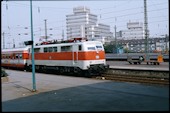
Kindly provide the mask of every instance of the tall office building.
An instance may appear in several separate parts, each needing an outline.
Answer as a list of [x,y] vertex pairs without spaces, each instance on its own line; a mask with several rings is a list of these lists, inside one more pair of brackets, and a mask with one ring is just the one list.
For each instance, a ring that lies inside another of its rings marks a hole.
[[74,8],[73,9],[73,13],[74,14],[66,15],[66,20],[67,34],[67,38],[70,39],[80,37],[85,37],[89,39],[90,40],[98,40],[103,41],[104,38],[112,37],[113,35],[114,34],[110,32],[110,26],[108,25],[102,24],[97,22],[97,15],[92,14],[90,13],[90,9],[86,7],[76,7]]
[[121,36],[119,36],[119,39],[125,40],[138,39],[144,39],[144,34],[143,23],[141,22],[130,22],[128,23],[127,24],[127,28],[129,29],[125,30],[121,30]]

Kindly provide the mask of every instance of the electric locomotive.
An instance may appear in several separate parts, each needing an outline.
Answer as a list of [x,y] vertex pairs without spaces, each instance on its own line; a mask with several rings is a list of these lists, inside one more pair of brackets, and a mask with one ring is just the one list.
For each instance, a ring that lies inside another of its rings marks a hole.
[[[74,38],[74,40],[68,41],[63,43],[59,42],[51,43],[42,43],[34,47],[34,54],[35,70],[38,71],[42,71],[46,72],[49,70],[62,74],[65,73],[75,73],[84,74],[85,76],[93,74],[100,74],[110,67],[106,65],[105,54],[104,48],[102,43],[98,41],[87,41],[86,39],[78,38]],[[31,46],[26,46],[28,47],[23,48],[3,50],[2,53],[2,66],[9,67],[23,68],[24,69],[30,71],[32,68],[32,59],[31,52],[32,54]]]

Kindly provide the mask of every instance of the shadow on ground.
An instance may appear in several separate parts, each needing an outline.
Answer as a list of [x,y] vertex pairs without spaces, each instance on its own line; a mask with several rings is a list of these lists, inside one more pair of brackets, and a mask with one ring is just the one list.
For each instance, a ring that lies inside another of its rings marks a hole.
[[169,88],[164,86],[152,86],[137,84],[128,83],[116,82],[102,82],[104,83],[99,83],[81,86],[68,88],[57,90],[41,93],[30,96],[12,100],[2,102],[2,111],[13,111],[17,112],[22,111],[55,111],[59,112],[68,111],[119,111],[169,111]]

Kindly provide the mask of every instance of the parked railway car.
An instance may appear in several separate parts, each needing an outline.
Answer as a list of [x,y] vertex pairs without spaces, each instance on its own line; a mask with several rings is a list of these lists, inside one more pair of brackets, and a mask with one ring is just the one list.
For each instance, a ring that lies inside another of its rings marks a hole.
[[[57,43],[41,45],[38,45],[34,47],[34,54],[35,70],[38,71],[43,71],[45,72],[49,70],[51,71],[55,71],[57,73],[78,73],[88,75],[96,73],[101,73],[106,70],[109,66],[107,64],[106,66],[105,53],[102,43],[98,41],[91,41],[77,40],[75,38],[73,42],[65,43]],[[32,51],[30,46],[28,47],[16,50],[15,49],[11,50],[3,50],[2,53],[2,66],[6,66],[13,67],[23,68],[27,70],[31,70],[32,66],[31,53]],[[15,58],[9,57],[9,56],[14,54]]]

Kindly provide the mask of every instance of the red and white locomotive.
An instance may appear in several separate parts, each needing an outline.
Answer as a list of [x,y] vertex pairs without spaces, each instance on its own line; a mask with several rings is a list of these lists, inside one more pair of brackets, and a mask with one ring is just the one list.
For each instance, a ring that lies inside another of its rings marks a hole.
[[[88,41],[84,40],[81,38],[77,38],[67,43],[61,43],[55,42],[57,43],[48,44],[38,45],[34,47],[34,54],[35,70],[38,71],[46,71],[50,69],[57,72],[62,73],[90,73],[88,74],[94,73],[98,73],[102,72],[109,67],[106,65],[105,54],[104,48],[102,43],[98,41]],[[8,49],[2,50],[1,58],[2,60],[2,64],[0,64],[4,67],[13,67],[22,69],[31,70],[32,66],[31,54],[32,50],[31,51],[31,46],[28,46],[24,48]]]

